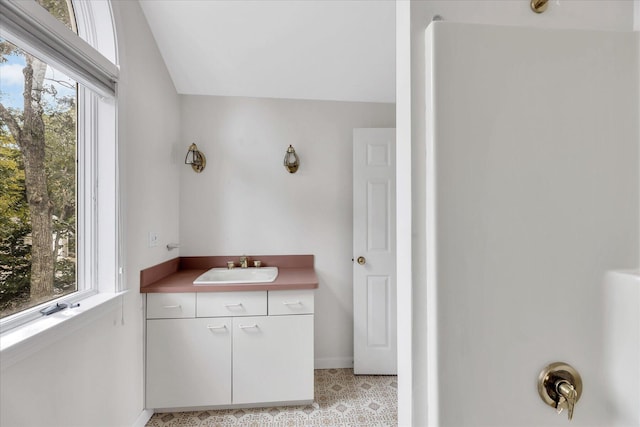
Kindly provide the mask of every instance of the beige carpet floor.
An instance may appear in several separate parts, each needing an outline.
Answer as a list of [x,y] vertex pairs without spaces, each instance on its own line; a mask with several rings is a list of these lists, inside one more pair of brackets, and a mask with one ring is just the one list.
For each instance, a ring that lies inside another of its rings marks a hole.
[[356,427],[397,426],[397,376],[354,376],[352,369],[315,370],[315,399],[313,403],[305,406],[218,410],[172,413],[156,413],[147,424],[147,427],[195,427],[232,426],[265,427],[280,426],[284,427],[305,426],[351,426]]

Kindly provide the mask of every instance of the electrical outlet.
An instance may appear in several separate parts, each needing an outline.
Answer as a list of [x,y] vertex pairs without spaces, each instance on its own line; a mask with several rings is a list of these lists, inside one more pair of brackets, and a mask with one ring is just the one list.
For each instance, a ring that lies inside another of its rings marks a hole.
[[148,237],[148,246],[151,247],[156,247],[158,244],[159,237],[157,232],[149,232]]

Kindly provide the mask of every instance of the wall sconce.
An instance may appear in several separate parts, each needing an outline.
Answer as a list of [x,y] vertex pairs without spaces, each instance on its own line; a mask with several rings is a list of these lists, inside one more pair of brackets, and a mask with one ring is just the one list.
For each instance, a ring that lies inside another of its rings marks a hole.
[[189,148],[187,154],[185,158],[185,164],[191,165],[192,169],[197,173],[199,173],[203,171],[206,165],[206,158],[204,154],[198,150],[198,148],[195,143],[192,143]]
[[300,162],[298,157],[292,145],[289,145],[284,157],[284,166],[286,170],[290,173],[294,173],[298,170]]

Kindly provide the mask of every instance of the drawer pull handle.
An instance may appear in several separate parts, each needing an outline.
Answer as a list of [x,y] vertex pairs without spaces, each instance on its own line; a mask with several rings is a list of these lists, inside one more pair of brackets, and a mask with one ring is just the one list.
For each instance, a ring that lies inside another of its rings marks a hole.
[[231,303],[223,305],[227,308],[234,307],[239,307],[243,305],[242,303]]
[[301,301],[283,301],[282,304],[285,305],[300,305],[302,304]]
[[165,309],[169,309],[180,308],[181,310],[181,305],[167,305],[162,307]]
[[216,326],[211,325],[207,325],[207,329],[212,330],[216,330],[225,329],[227,328],[226,325]]
[[249,325],[245,325],[241,324],[239,326],[240,329],[247,329],[258,328],[258,325],[254,323],[254,324]]

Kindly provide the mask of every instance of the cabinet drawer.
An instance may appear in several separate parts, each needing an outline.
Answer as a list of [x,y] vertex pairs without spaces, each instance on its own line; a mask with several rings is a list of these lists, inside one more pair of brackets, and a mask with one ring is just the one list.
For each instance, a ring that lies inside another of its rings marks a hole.
[[168,318],[195,318],[196,297],[196,293],[151,293],[147,295],[147,319]]
[[251,291],[249,292],[219,292],[197,293],[196,312],[198,317],[208,317],[249,316],[254,316],[267,315],[267,291]]
[[268,315],[310,314],[314,314],[314,297],[313,290],[283,290],[281,291],[269,291],[268,296]]

